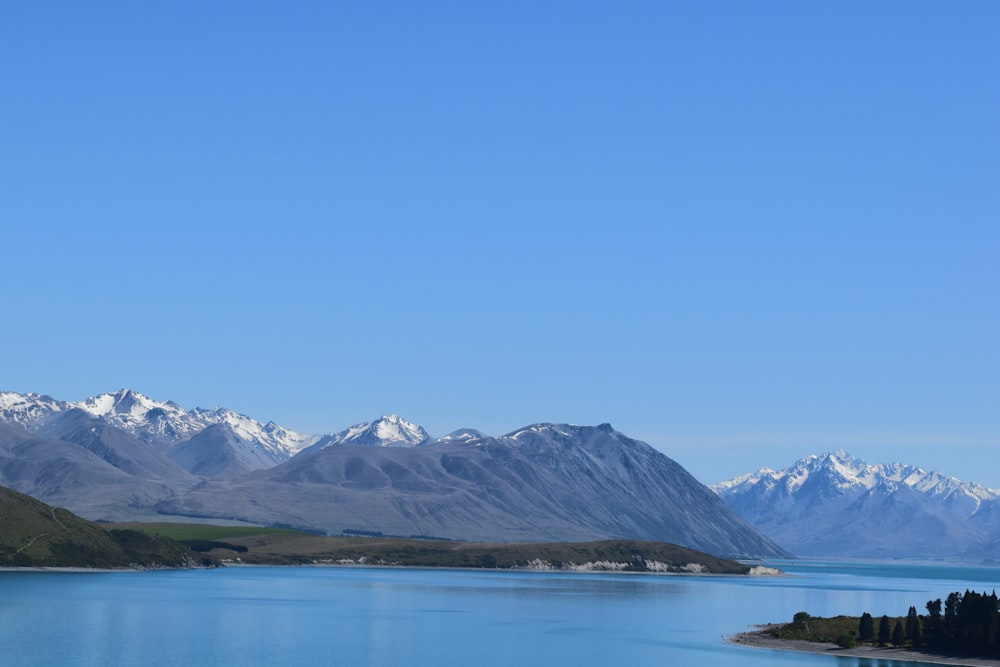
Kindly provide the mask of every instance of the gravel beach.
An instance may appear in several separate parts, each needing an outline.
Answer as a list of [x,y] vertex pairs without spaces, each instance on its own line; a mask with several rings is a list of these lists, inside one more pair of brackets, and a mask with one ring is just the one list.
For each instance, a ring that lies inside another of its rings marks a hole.
[[1000,667],[1000,660],[992,659],[939,656],[911,650],[885,647],[860,647],[848,649],[840,647],[832,643],[822,643],[799,640],[782,640],[766,633],[775,626],[764,625],[755,630],[737,634],[726,638],[729,643],[757,648],[825,654],[836,657],[855,657],[879,660],[892,660],[918,662],[933,665],[942,665],[972,667]]

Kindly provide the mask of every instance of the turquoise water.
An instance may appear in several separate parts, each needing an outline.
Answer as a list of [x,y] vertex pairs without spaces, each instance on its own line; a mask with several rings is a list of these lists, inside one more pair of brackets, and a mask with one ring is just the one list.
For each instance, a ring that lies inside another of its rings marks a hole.
[[922,610],[925,602],[954,590],[1000,588],[1000,570],[992,568],[809,562],[779,564],[790,576],[778,578],[715,577],[363,568],[227,568],[218,570],[117,573],[0,572],[0,644],[4,665],[77,665],[485,665],[696,665],[700,666],[828,665],[832,667],[900,667],[909,663],[863,660],[745,648],[726,644],[721,638],[759,623],[790,620],[797,610],[823,616],[862,613],[902,615],[911,604]]

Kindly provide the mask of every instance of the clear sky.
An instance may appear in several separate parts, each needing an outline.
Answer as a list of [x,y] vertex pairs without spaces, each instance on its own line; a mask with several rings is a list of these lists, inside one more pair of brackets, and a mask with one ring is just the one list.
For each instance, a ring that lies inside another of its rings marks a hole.
[[305,432],[331,432],[391,411],[441,435],[464,426],[499,435],[533,422],[603,423],[660,448],[706,483],[842,447],[870,462],[899,460],[1000,487],[1000,2],[634,2],[530,1],[270,2],[12,2],[0,4],[0,268],[0,388],[73,400],[125,387],[190,408],[221,406]]

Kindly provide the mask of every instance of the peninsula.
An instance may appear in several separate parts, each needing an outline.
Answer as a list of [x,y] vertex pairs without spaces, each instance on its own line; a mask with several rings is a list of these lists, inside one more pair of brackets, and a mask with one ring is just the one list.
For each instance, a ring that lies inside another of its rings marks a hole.
[[142,531],[152,536],[173,538],[224,565],[370,565],[387,566],[637,572],[744,575],[771,573],[765,568],[759,568],[668,543],[620,539],[584,542],[514,543],[489,543],[374,535],[323,536],[299,531],[263,527],[165,523],[128,523],[117,527]]

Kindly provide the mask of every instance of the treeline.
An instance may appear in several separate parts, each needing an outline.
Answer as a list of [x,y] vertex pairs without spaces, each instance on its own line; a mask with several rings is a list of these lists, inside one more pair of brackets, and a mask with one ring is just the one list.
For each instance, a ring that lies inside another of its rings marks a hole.
[[940,599],[929,601],[926,605],[927,615],[920,618],[922,622],[917,645],[934,650],[984,656],[1000,656],[1000,608],[996,592],[986,595],[966,590],[964,594],[952,592],[943,603]]
[[[852,647],[861,644],[875,644],[883,646],[908,646],[936,653],[1000,657],[1000,605],[995,591],[989,595],[966,590],[964,594],[953,592],[944,601],[937,599],[926,602],[926,615],[918,615],[915,607],[910,607],[906,616],[893,619],[883,615],[877,622],[867,611],[858,620],[856,633],[853,629],[838,636],[835,641],[843,647]],[[797,614],[796,622],[811,619],[799,619]]]

